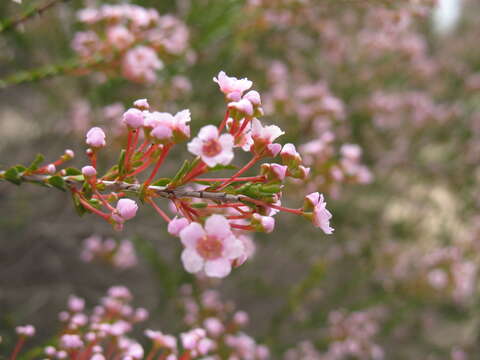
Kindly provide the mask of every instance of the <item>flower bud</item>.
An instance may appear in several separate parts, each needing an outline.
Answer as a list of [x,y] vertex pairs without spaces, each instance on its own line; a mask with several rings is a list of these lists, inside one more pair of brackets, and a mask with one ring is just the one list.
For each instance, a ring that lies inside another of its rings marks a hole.
[[187,219],[185,218],[178,218],[176,217],[169,222],[168,227],[168,231],[171,235],[178,236],[179,236],[180,231],[184,229],[189,223]]
[[123,115],[123,120],[122,118],[123,123],[131,128],[136,129],[144,125],[144,117],[142,112],[138,109],[134,108],[129,108]]
[[252,223],[251,223],[255,228],[257,231],[261,231],[267,233],[271,233],[273,230],[275,226],[275,220],[273,217],[267,216],[263,216],[256,213],[254,213],[252,219]]
[[243,96],[243,99],[247,99],[252,105],[256,106],[260,106],[261,104],[261,99],[260,95],[257,91],[253,90],[249,91]]
[[130,199],[124,198],[125,199],[120,199],[117,204],[116,209],[121,217],[125,220],[129,220],[135,217],[136,213],[138,209],[138,206],[135,201]]
[[133,103],[135,107],[141,110],[148,110],[150,107],[148,102],[147,99],[138,99]]
[[92,166],[88,165],[89,166],[83,166],[81,170],[83,175],[86,177],[92,177],[96,175],[97,173],[96,169]]
[[86,137],[86,143],[91,146],[95,148],[100,148],[105,146],[106,145],[105,138],[105,134],[103,130],[101,128],[97,127],[93,127],[87,132]]
[[49,164],[46,168],[47,173],[50,174],[54,174],[56,171],[56,166],[53,164]]

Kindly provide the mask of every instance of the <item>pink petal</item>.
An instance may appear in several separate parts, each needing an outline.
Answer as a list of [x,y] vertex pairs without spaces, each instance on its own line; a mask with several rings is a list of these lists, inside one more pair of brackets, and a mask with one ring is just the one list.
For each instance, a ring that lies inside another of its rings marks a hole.
[[202,140],[197,137],[187,144],[188,151],[195,155],[199,155],[198,156],[202,154],[202,148],[203,144]]
[[227,276],[231,271],[231,264],[229,260],[222,258],[214,260],[208,261],[205,262],[205,272],[207,276],[211,277],[215,277],[222,278]]
[[186,271],[192,273],[196,273],[200,271],[203,267],[204,263],[203,258],[202,258],[198,255],[196,251],[187,248],[182,252],[181,259]]
[[223,239],[229,237],[231,234],[231,228],[229,223],[227,219],[222,215],[214,214],[207,219],[205,223],[205,230],[208,235],[217,237],[219,239]]
[[198,240],[205,236],[206,234],[202,227],[199,223],[195,222],[191,223],[182,230],[180,232],[180,238],[183,245],[188,248],[193,248],[197,245]]
[[223,255],[227,258],[232,260],[240,257],[245,254],[246,249],[242,241],[241,241],[234,236],[233,235],[225,239]]
[[217,138],[218,136],[218,130],[216,126],[212,125],[209,125],[202,127],[200,131],[199,130],[198,138],[199,138],[204,141],[209,140],[213,138]]

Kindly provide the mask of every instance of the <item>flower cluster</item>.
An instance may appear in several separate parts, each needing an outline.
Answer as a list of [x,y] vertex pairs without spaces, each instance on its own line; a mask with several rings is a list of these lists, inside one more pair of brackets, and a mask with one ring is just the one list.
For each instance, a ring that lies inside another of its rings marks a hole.
[[[87,312],[85,300],[74,295],[70,296],[67,309],[58,314],[63,328],[43,349],[43,359],[85,359],[101,360],[122,359],[127,360],[159,358],[169,360],[202,359],[222,359],[227,354],[229,359],[267,360],[270,352],[266,346],[257,344],[255,340],[241,330],[248,324],[248,315],[242,311],[234,311],[232,304],[226,305],[220,301],[219,294],[213,290],[203,292],[198,303],[193,296],[191,287],[187,285],[182,287],[182,301],[188,314],[186,318],[188,329],[177,336],[166,334],[158,330],[146,329],[143,334],[151,341],[150,347],[145,349],[140,342],[131,337],[136,325],[148,319],[149,313],[145,308],[134,308],[131,304],[133,296],[125,286],[114,286],[109,289],[106,296],[102,298],[99,305],[95,306],[91,312]],[[35,335],[35,329],[31,324],[15,328],[19,339],[10,358],[15,360],[21,351],[26,339]]]
[[98,260],[110,264],[115,268],[124,269],[130,268],[136,265],[138,261],[133,244],[128,240],[122,240],[118,242],[111,238],[102,239],[102,237],[98,235],[92,235],[83,240],[83,248],[80,257],[83,261],[88,262]]
[[[304,164],[294,145],[290,143],[283,145],[275,141],[285,133],[276,125],[263,125],[259,119],[263,112],[260,94],[251,88],[253,84],[250,80],[230,77],[221,71],[215,79],[227,102],[227,110],[219,126],[207,125],[201,128],[197,136],[190,140],[191,112],[187,109],[174,113],[151,111],[147,99],[140,99],[134,102],[133,107],[123,113],[122,122],[128,133],[126,147],[121,151],[119,162],[102,175],[97,164],[97,156],[109,141],[101,127],[93,127],[87,132],[85,142],[89,147],[86,152],[90,162],[79,170],[74,168],[59,170],[55,167],[73,156],[68,150],[57,162],[38,168],[38,161],[28,168],[21,166],[14,167],[0,174],[5,179],[18,184],[27,180],[71,191],[77,211],[94,213],[113,225],[115,229],[121,230],[126,222],[135,217],[139,208],[136,201],[126,195],[134,194],[144,203],[150,205],[168,224],[168,233],[179,237],[184,248],[181,258],[186,270],[192,273],[203,273],[211,277],[225,277],[236,267],[242,265],[252,252],[251,241],[244,235],[249,232],[273,232],[275,225],[275,215],[280,211],[301,215],[328,234],[334,232],[329,222],[332,216],[326,208],[323,196],[316,191],[306,197],[302,208],[289,208],[282,205],[283,185],[287,179],[306,180],[310,170]],[[188,140],[187,149],[196,157],[186,161],[173,176],[157,178],[157,174],[173,147]],[[120,249],[106,249],[97,241],[90,240],[86,257],[104,256]],[[237,150],[250,154],[250,160],[240,168],[233,165],[234,155]],[[159,198],[167,199],[178,215],[173,219],[155,202]],[[236,169],[229,177],[208,177],[203,175],[216,171]],[[243,175],[261,162],[258,173],[252,176]],[[280,163],[262,161],[279,157]],[[150,171],[150,175],[143,177],[142,173]]]
[[[160,16],[156,9],[147,9],[136,5],[122,4],[120,5],[104,5],[99,8],[87,8],[78,12],[78,20],[85,26],[86,30],[76,33],[72,43],[72,47],[82,60],[92,68],[108,74],[121,72],[124,77],[134,82],[147,83],[154,83],[157,77],[156,72],[164,67],[163,60],[184,54],[188,46],[189,33],[185,24],[172,15]],[[101,59],[96,63],[97,58]]]
[[[233,303],[229,302],[221,302],[220,295],[216,290],[209,290],[203,291],[197,299],[193,295],[191,286],[185,284],[182,288],[183,295],[181,300],[185,311],[185,323],[189,326],[204,329],[206,335],[210,341],[209,347],[213,349],[225,349],[224,358],[235,359],[243,359],[262,360],[270,358],[269,349],[264,345],[259,344],[242,330],[246,327],[249,321],[249,317],[247,313],[243,311],[236,311]],[[219,357],[213,357],[214,360]]]

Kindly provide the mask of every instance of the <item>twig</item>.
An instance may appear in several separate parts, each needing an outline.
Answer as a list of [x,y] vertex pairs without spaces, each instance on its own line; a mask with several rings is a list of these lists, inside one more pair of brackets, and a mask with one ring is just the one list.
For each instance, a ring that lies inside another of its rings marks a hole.
[[40,16],[42,13],[60,3],[70,1],[68,0],[51,0],[42,5],[38,6],[32,6],[21,15],[13,18],[8,19],[0,23],[0,33],[12,30],[29,19],[37,15]]
[[[212,200],[222,202],[239,202],[242,197],[241,195],[235,195],[222,192],[195,191],[187,190],[181,188],[175,189],[169,189],[165,186],[148,186],[148,190],[154,193],[159,197],[170,199],[173,198],[196,198]],[[106,189],[110,189],[117,192],[122,191],[128,191],[140,193],[142,185],[140,184],[133,184],[120,181],[116,181],[98,180],[97,186],[103,184]],[[26,182],[41,183],[50,186],[46,181],[51,177],[48,175],[25,175],[20,177]],[[62,178],[67,184],[72,185],[83,182],[75,179],[71,176],[66,176]],[[5,171],[0,171],[0,180],[4,175]]]

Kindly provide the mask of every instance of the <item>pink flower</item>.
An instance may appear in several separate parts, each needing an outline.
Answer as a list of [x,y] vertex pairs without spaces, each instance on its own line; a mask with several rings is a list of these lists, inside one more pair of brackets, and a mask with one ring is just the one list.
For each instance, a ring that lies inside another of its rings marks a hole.
[[70,311],[74,312],[78,312],[83,311],[85,303],[85,300],[76,296],[72,295],[69,298],[68,303],[68,307]]
[[176,217],[170,221],[168,225],[168,231],[171,235],[178,236],[181,231],[187,226],[188,226],[189,222],[186,218],[178,218]]
[[228,105],[229,108],[233,108],[237,110],[242,113],[246,114],[248,116],[252,116],[254,112],[253,106],[251,102],[248,100],[244,98],[243,98],[237,102],[230,102]]
[[216,79],[214,76],[213,81],[219,84],[220,89],[226,96],[230,100],[235,101],[239,101],[244,91],[248,90],[252,86],[252,82],[246,78],[242,79],[238,79],[234,77],[230,77],[226,75],[224,71],[220,71]]
[[308,207],[313,207],[313,224],[317,227],[321,228],[326,234],[333,234],[334,229],[330,227],[330,219],[332,218],[332,214],[326,209],[326,203],[324,200],[323,194],[319,194],[318,191],[310,194],[305,197],[306,201]]
[[254,225],[258,231],[262,231],[266,233],[270,233],[274,230],[275,224],[275,219],[272,217],[268,216],[264,216],[257,214],[253,214],[252,221],[252,225]]
[[194,222],[185,227],[180,233],[180,237],[182,242],[185,247],[181,257],[186,270],[191,273],[196,273],[204,270],[207,276],[223,278],[231,272],[231,261],[241,256],[244,251],[243,243],[233,235],[230,225],[227,219],[221,215],[214,215],[209,217],[206,221],[204,227],[198,223]]
[[132,34],[126,27],[119,25],[115,26],[107,28],[107,40],[110,45],[119,50],[124,50],[131,46],[135,40],[134,36]]
[[86,166],[83,166],[81,170],[83,175],[86,177],[92,177],[96,175],[97,173],[96,169],[92,166],[88,166],[90,165]]
[[98,148],[103,147],[106,145],[105,138],[106,136],[104,132],[101,128],[97,127],[93,127],[87,132],[86,137],[86,143],[91,146],[95,148]]
[[146,113],[144,125],[147,127],[153,128],[151,135],[163,143],[167,143],[172,141],[176,143],[188,139],[190,136],[190,128],[188,124],[191,120],[190,110],[186,109],[177,113],[173,116],[172,114],[164,112],[158,112]]
[[201,157],[201,158],[209,167],[213,167],[218,164],[226,165],[230,163],[233,158],[233,150],[234,140],[232,135],[228,134],[219,135],[217,127],[213,125],[207,125],[201,129],[197,137],[192,140],[188,145],[188,150],[192,153]]
[[291,143],[286,143],[283,147],[280,154],[284,163],[295,162],[301,163],[301,158],[300,154],[296,151],[295,145]]
[[143,112],[136,108],[130,108],[123,114],[123,118],[122,119],[123,123],[132,128],[136,129],[144,125],[144,117]]
[[275,163],[271,163],[273,164],[270,164],[272,170],[278,179],[282,181],[284,180],[287,172],[287,166],[283,166]]
[[253,90],[251,90],[244,95],[243,98],[244,99],[248,100],[253,106],[260,106],[261,104],[261,99],[260,95],[257,91]]
[[124,198],[119,200],[116,207],[116,214],[114,214],[114,220],[120,223],[123,223],[124,221],[132,219],[135,216],[138,209],[138,206],[134,200]]
[[152,83],[156,81],[156,71],[163,68],[163,63],[158,57],[154,49],[146,46],[137,46],[126,53],[123,59],[122,66],[123,75],[128,79],[135,82],[146,83]]
[[149,108],[150,107],[148,102],[147,99],[139,99],[134,102],[134,106],[140,109],[141,110],[148,110]]
[[35,328],[31,325],[26,325],[24,326],[17,326],[16,329],[16,333],[21,336],[31,337],[35,335]]
[[166,348],[173,352],[176,352],[177,348],[177,339],[173,336],[164,334],[161,332],[148,329],[146,330],[145,331],[145,335],[149,338],[154,342],[156,346],[163,348]]
[[60,339],[60,343],[63,348],[68,349],[72,349],[79,348],[83,346],[83,342],[78,334],[64,334]]
[[46,168],[47,173],[50,174],[54,174],[56,171],[56,166],[53,164],[49,164]]
[[251,135],[254,141],[255,142],[259,142],[269,144],[273,143],[277,138],[285,133],[285,132],[281,130],[278,126],[274,125],[266,126],[264,127],[258,119],[254,118],[252,121],[252,126]]

